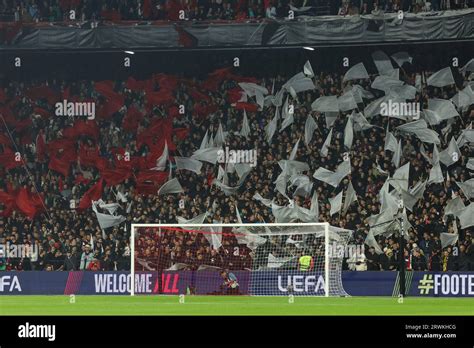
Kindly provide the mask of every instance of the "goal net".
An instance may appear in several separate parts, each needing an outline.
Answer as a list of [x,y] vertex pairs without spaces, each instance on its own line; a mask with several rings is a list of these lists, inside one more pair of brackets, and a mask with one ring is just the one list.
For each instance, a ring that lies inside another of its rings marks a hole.
[[208,224],[194,225],[172,224],[132,224],[131,245],[131,295],[146,294],[232,295],[275,296],[297,295],[302,296],[347,296],[342,283],[342,266],[344,251],[353,231],[333,227],[326,223],[309,223],[289,224]]

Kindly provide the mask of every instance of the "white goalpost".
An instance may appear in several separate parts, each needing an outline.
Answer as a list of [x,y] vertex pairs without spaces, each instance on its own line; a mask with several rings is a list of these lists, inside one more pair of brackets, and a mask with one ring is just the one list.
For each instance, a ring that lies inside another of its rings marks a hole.
[[236,224],[171,224],[162,223],[158,224],[131,224],[131,253],[130,292],[131,296],[152,294],[159,295],[239,295],[262,296],[348,296],[343,287],[342,280],[342,267],[344,252],[353,231],[331,226],[327,223],[302,223]]

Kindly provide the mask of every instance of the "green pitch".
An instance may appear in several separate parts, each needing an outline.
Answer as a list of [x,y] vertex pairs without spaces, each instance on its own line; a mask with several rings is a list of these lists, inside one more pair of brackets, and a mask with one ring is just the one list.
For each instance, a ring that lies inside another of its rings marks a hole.
[[81,296],[77,295],[72,303],[70,296],[0,296],[0,315],[219,315],[369,315],[474,315],[474,298],[405,298],[403,303],[398,303],[398,299],[387,297],[353,297],[343,298],[295,297],[293,303],[289,303],[289,297],[212,296],[184,296],[184,303],[179,303],[179,296]]

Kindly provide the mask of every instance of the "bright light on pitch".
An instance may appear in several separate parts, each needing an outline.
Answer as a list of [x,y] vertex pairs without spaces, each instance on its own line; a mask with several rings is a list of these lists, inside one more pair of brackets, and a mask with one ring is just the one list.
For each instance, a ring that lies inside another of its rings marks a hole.
[[303,47],[303,49],[311,51],[314,51],[315,49],[311,47],[305,46],[307,47]]
[[133,55],[134,54],[136,53],[132,51],[124,51],[125,53]]

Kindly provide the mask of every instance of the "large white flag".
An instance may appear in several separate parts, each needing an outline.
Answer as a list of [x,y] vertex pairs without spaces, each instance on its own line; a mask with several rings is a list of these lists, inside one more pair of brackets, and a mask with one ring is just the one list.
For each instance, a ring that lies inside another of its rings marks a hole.
[[182,217],[178,216],[176,218],[179,224],[186,225],[199,225],[203,224],[208,215],[208,214],[207,210],[206,212],[195,217],[190,219],[186,219]]
[[448,201],[444,209],[444,216],[453,215],[456,217],[458,217],[465,207],[464,203],[461,197],[460,196],[456,196],[455,198]]
[[394,69],[391,62],[390,58],[383,52],[379,50],[372,53],[372,57],[375,65],[380,75],[389,75],[392,73]]
[[400,139],[397,144],[397,146],[396,150],[393,155],[392,160],[392,162],[397,169],[400,165],[401,158],[402,154],[402,140]]
[[411,64],[413,59],[407,52],[398,52],[394,54],[391,57],[397,64],[400,67],[402,67],[405,62],[407,62]]
[[354,135],[353,131],[353,127],[352,118],[353,117],[349,116],[345,127],[344,136],[344,146],[350,150],[352,146],[353,142]]
[[439,159],[445,166],[449,166],[455,163],[461,158],[461,153],[459,148],[453,135],[447,148],[440,153],[439,155]]
[[311,107],[313,111],[326,112],[334,112],[338,113],[339,111],[338,97],[336,96],[322,96],[318,98],[311,104]]
[[244,113],[242,126],[241,130],[239,134],[244,137],[248,139],[250,133],[250,129],[247,115],[245,110],[244,108]]
[[344,177],[345,177],[351,173],[351,166],[350,161],[343,161],[337,168],[335,172],[329,170],[322,167],[318,168],[312,176],[316,179],[322,181],[334,187],[337,187]]
[[344,201],[343,212],[344,216],[347,212],[350,206],[353,202],[357,202],[357,197],[356,192],[354,189],[351,181],[349,181],[349,183],[348,187],[346,191],[346,195]]
[[253,199],[254,199],[261,202],[264,205],[268,207],[271,207],[272,203],[272,200],[263,198],[259,193],[255,193],[253,197]]
[[152,168],[154,170],[162,171],[166,168],[166,164],[168,159],[168,146],[166,140],[165,142],[165,146],[162,155],[158,158],[156,163],[156,167]]
[[351,80],[362,79],[368,79],[369,77],[368,73],[363,63],[362,62],[355,65],[348,70],[344,76],[343,81],[344,82]]
[[386,93],[384,94],[389,94],[390,90],[396,87],[401,87],[404,83],[404,82],[394,78],[387,76],[377,76],[374,80],[371,85],[371,88],[383,91]]
[[331,216],[335,214],[340,212],[342,205],[343,192],[342,190],[339,194],[332,198],[329,198],[329,202],[331,207],[330,210],[330,214]]
[[304,74],[308,77],[310,78],[314,77],[314,73],[313,69],[309,60],[305,63],[303,70]]
[[309,90],[314,90],[315,86],[311,78],[304,76],[306,75],[302,72],[295,75],[282,86],[282,90],[285,89],[289,91],[293,88],[294,92],[298,93]]
[[173,178],[162,185],[158,191],[158,195],[172,194],[177,193],[184,192],[184,191],[177,178]]
[[425,120],[421,119],[413,122],[407,123],[397,127],[400,132],[402,132],[415,135],[423,142],[438,144],[440,144],[439,134],[432,130],[427,128],[427,124]]
[[186,170],[194,172],[197,174],[201,174],[201,169],[203,164],[199,161],[195,159],[175,156],[174,159],[176,163],[176,166],[177,170]]
[[270,143],[271,143],[272,138],[277,128],[278,116],[278,109],[276,106],[276,112],[274,118],[269,122],[265,128],[266,138],[267,142]]
[[457,182],[456,180],[456,183],[461,189],[465,196],[469,199],[472,199],[470,198],[474,197],[474,178],[472,178],[468,180],[463,182]]
[[330,144],[332,139],[332,135],[333,129],[331,128],[329,133],[320,151],[321,156],[326,157],[327,157]]
[[102,230],[106,229],[107,228],[116,226],[125,221],[126,219],[124,216],[120,215],[115,216],[113,215],[105,214],[98,212],[98,211],[97,207],[98,203],[93,201],[92,204],[92,209],[94,212],[98,220],[98,222]]
[[300,141],[300,139],[298,139],[298,140],[295,144],[292,150],[290,155],[289,160],[295,160],[297,153]]
[[390,150],[388,151],[396,152],[398,147],[398,142],[394,135],[389,131],[388,130],[388,126],[387,128],[385,140],[384,151]]
[[364,115],[360,112],[355,112],[355,109],[351,115],[354,122],[354,131],[357,132],[363,131],[371,128],[374,127],[373,125],[368,122]]
[[339,110],[343,111],[343,112],[355,109],[357,109],[357,103],[351,91],[345,93],[337,99],[337,102],[339,106]]
[[374,237],[372,229],[371,229],[367,235],[365,240],[364,243],[370,247],[373,247],[376,253],[379,255],[383,253],[382,249],[380,247]]
[[308,115],[305,124],[305,142],[307,145],[311,142],[315,129],[316,131],[317,125],[313,118],[309,113]]
[[471,202],[468,206],[466,206],[460,214],[459,217],[461,225],[461,229],[464,229],[469,227],[474,226],[474,203]]
[[473,58],[465,64],[461,69],[460,67],[460,71],[464,74],[464,73],[474,71],[474,58]]
[[222,125],[223,124],[219,123],[219,126],[214,139],[214,143],[216,147],[221,147],[225,142],[225,136]]
[[438,87],[442,87],[450,85],[455,84],[454,78],[450,67],[446,67],[446,68],[440,70],[430,76],[427,80],[427,85]]
[[196,150],[191,157],[191,158],[199,161],[203,161],[208,162],[212,164],[216,163],[218,159],[218,155],[219,151],[222,151],[220,147],[210,147],[212,148],[200,149]]
[[450,233],[440,233],[441,248],[444,249],[445,247],[454,245],[457,243],[459,235],[458,234]]

